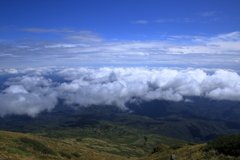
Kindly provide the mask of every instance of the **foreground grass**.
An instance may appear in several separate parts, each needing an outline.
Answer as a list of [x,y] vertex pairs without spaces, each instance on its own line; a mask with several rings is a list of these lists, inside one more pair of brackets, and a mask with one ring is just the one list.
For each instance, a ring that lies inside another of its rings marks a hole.
[[70,142],[49,138],[44,138],[39,136],[35,136],[31,134],[14,133],[12,132],[0,131],[0,159],[29,160],[40,160],[45,159],[43,160],[58,159],[76,159],[76,160],[80,159],[99,160],[115,159],[124,160],[128,158],[116,155],[111,154],[104,152],[98,151],[84,146],[76,142],[68,140]]

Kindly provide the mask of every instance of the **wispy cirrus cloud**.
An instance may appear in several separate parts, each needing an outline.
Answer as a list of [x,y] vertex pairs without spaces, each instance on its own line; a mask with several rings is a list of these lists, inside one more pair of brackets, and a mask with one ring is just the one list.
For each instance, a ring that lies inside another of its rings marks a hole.
[[46,33],[53,32],[51,33],[61,32],[65,32],[70,33],[75,32],[75,31],[67,29],[50,29],[36,28],[22,28],[17,30],[22,31],[24,31],[38,33]]
[[132,23],[137,24],[148,24],[150,22],[146,20],[139,20],[137,21],[131,21]]
[[22,31],[37,33],[54,33],[52,34],[61,33],[65,33],[64,38],[64,39],[79,42],[100,42],[105,40],[102,38],[97,34],[91,31],[78,31],[67,29],[52,29],[34,28],[22,28],[17,30]]
[[205,23],[209,22],[213,22],[226,21],[228,19],[226,15],[224,13],[213,11],[203,11],[205,12],[200,12],[195,15],[199,16],[199,21],[201,21]]
[[240,64],[240,60],[239,56],[240,52],[240,33],[239,31],[212,36],[210,37],[194,35],[165,35],[163,41],[106,41],[96,33],[89,31],[75,31],[62,34],[61,33],[62,39],[55,41],[39,41],[35,40],[21,41],[17,41],[13,43],[4,44],[0,44],[1,53],[0,53],[2,66],[12,68],[13,63],[17,67],[24,67],[25,64],[30,64],[35,67],[48,66],[57,66],[102,65],[108,66],[111,65],[163,65],[174,66],[215,67],[222,66],[226,68],[239,69]]
[[179,23],[187,23],[196,22],[196,19],[190,18],[177,18],[173,19],[159,19],[154,22],[161,23],[168,23],[172,22]]
[[189,17],[173,18],[167,18],[169,19],[164,18],[160,18],[156,20],[155,21],[155,22],[160,23],[200,23],[215,22],[220,21],[226,19],[226,16],[221,13],[219,13],[215,11],[204,11],[206,12],[202,12],[196,13],[194,17]]
[[204,17],[208,17],[216,15],[216,12],[214,11],[204,11],[206,12],[201,12],[197,14]]
[[68,35],[63,38],[66,39],[79,42],[101,42],[105,40],[99,36],[95,33],[90,31],[78,31],[80,32],[76,32],[73,34]]

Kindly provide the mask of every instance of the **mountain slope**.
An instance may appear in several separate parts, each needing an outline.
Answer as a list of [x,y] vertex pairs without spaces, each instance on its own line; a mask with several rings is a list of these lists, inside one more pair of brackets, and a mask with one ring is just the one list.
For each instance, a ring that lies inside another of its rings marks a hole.
[[[0,118],[0,130],[11,131],[25,133],[33,133],[55,138],[73,137],[78,138],[94,138],[102,140],[108,139],[110,138],[119,140],[122,134],[124,138],[130,135],[140,135],[137,137],[143,137],[148,134],[160,135],[184,140],[190,142],[203,143],[223,135],[232,134],[240,134],[240,124],[233,121],[227,121],[216,115],[218,114],[231,115],[228,106],[219,106],[220,102],[210,102],[214,104],[212,107],[220,113],[212,114],[213,117],[219,117],[219,119],[210,117],[211,114],[205,114],[209,108],[209,112],[213,112],[210,106],[204,107],[203,104],[209,104],[198,99],[199,103],[194,104],[190,102],[188,103],[181,102],[177,103],[162,101],[157,101],[145,102],[138,105],[133,105],[130,107],[133,112],[130,113],[119,110],[116,106],[100,106],[78,107],[74,109],[61,103],[49,113],[47,112],[40,114],[36,118],[32,118],[25,116],[11,116]],[[235,105],[236,110],[238,105],[232,102],[231,105]],[[235,113],[236,115],[240,115],[236,112]]]
[[90,159],[94,160],[99,159],[97,160],[116,159],[121,159],[123,160],[128,158],[103,152],[85,147],[80,143],[76,143],[70,140],[67,141],[37,136],[30,134],[14,133],[12,132],[0,131],[0,159],[10,159],[19,160],[42,159],[46,160],[55,159]]
[[[76,160],[80,159],[89,160],[109,160],[113,159],[118,160],[125,160],[129,159],[136,160],[169,160],[171,155],[176,156],[178,160],[184,160],[188,159],[195,160],[220,160],[236,160],[240,158],[240,148],[239,143],[233,143],[233,141],[240,139],[240,135],[233,135],[221,137],[214,140],[206,144],[179,143],[168,145],[162,143],[152,149],[144,156],[140,158],[134,157],[130,157],[126,155],[121,156],[114,154],[107,153],[101,149],[105,147],[112,150],[116,149],[116,145],[122,145],[116,143],[115,145],[99,140],[91,138],[82,139],[80,143],[75,139],[67,139],[61,140],[52,138],[48,138],[29,134],[17,133],[4,131],[0,131],[0,159],[5,160],[45,160],[62,159],[64,160],[69,159]],[[93,146],[98,143],[102,143],[102,148],[96,147]],[[139,148],[134,148],[131,150],[136,150]]]

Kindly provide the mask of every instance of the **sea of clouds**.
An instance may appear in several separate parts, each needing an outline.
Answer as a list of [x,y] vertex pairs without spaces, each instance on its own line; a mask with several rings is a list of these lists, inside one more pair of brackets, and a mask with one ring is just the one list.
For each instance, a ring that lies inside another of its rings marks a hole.
[[[185,97],[198,96],[218,100],[223,100],[240,101],[240,75],[233,71],[223,70],[216,70],[211,73],[202,69],[182,69],[160,68],[137,67],[129,68],[104,67],[102,68],[47,68],[20,70],[12,69],[1,71],[1,76],[8,74],[15,75],[14,77],[6,79],[3,83],[5,87],[0,93],[0,117],[13,114],[20,115],[27,115],[33,117],[45,110],[50,111],[55,107],[59,99],[63,99],[66,104],[71,105],[85,106],[96,105],[114,105],[124,110],[128,109],[125,103],[133,103],[141,101],[161,100],[176,101],[190,101]],[[54,76],[62,78],[66,81],[57,81],[55,77],[53,81]]]

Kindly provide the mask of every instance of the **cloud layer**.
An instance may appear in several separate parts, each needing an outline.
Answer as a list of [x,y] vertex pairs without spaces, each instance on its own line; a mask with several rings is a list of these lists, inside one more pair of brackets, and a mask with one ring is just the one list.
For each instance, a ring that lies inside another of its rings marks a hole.
[[11,114],[16,114],[20,115],[25,114],[34,117],[39,113],[45,110],[49,111],[54,108],[57,103],[58,98],[63,99],[68,106],[75,105],[83,106],[98,105],[115,105],[122,109],[127,109],[126,103],[132,103],[144,101],[158,100],[181,101],[190,101],[188,97],[195,96],[200,96],[212,99],[223,100],[228,100],[239,101],[240,93],[240,76],[235,72],[223,70],[218,70],[212,74],[208,74],[207,72],[200,69],[189,69],[181,70],[165,68],[148,68],[144,67],[128,68],[122,68],[107,67],[103,68],[67,68],[58,70],[53,73],[59,76],[64,78],[66,82],[55,82],[48,78],[43,77],[40,73],[47,74],[52,73],[51,69],[45,72],[37,72],[38,75],[32,73],[27,75],[9,79],[5,82],[6,88],[0,92],[0,98],[1,102],[0,111],[0,116],[3,116]]
[[0,108],[0,116],[4,117],[3,116],[11,114],[21,115],[25,114],[29,116],[34,117],[39,113],[45,110],[49,111],[54,108],[57,103],[57,93],[54,88],[52,81],[43,77],[38,77],[22,76],[24,77],[10,78],[5,84],[10,86],[4,90],[0,94],[0,99],[1,103]]
[[[132,40],[128,41],[118,40],[107,40],[101,37],[96,33],[89,31],[77,31],[64,29],[60,30],[54,29],[26,28],[21,30],[33,33],[42,34],[52,34],[58,37],[59,41],[30,40],[26,41],[26,40],[11,42],[0,41],[0,62],[3,68],[23,68],[29,66],[33,67],[54,66],[65,66],[69,67],[80,66],[143,66],[154,66],[183,67],[188,66],[198,68],[212,68],[239,69],[240,63],[239,53],[240,49],[240,33],[239,31],[212,36],[170,35],[158,34],[158,38],[156,40],[148,41],[136,41]],[[139,23],[147,23],[144,21],[135,21]],[[61,38],[60,36],[56,34],[61,34]]]

